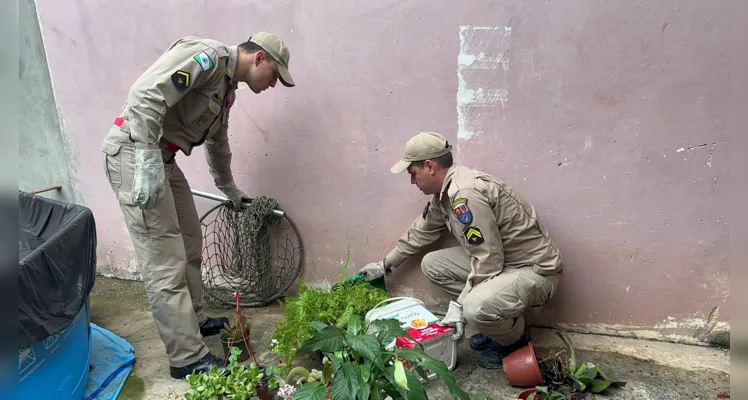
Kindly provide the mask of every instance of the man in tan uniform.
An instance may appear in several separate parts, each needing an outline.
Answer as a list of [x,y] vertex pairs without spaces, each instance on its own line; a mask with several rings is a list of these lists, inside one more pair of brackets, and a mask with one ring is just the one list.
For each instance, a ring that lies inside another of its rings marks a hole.
[[260,93],[278,81],[289,87],[296,85],[288,70],[290,54],[283,40],[270,33],[261,31],[242,44],[231,46],[209,39],[186,37],[175,41],[131,86],[125,105],[104,139],[102,147],[106,175],[120,205],[134,246],[153,317],[169,358],[172,376],[179,379],[195,371],[209,371],[213,364],[223,368],[224,360],[212,355],[203,341],[203,336],[218,334],[227,318],[208,318],[201,305],[202,232],[190,187],[176,161],[178,151],[189,157],[194,147],[205,144],[207,163],[217,188],[223,192],[236,208],[242,208],[242,200],[247,197],[235,184],[231,169],[231,153],[227,134],[229,115],[239,82],[245,82],[254,93]]
[[361,270],[369,280],[383,276],[423,248],[437,240],[446,228],[453,234],[461,246],[435,251],[424,256],[421,269],[431,282],[439,286],[452,297],[446,316],[439,324],[455,327],[454,341],[462,338],[465,324],[469,323],[481,332],[470,338],[470,345],[477,353],[479,365],[486,368],[501,368],[504,356],[525,345],[530,339],[523,315],[525,308],[543,305],[555,295],[563,266],[559,250],[539,221],[533,206],[504,182],[485,173],[454,164],[450,144],[438,133],[422,132],[407,141],[402,159],[391,169],[398,175],[407,169],[412,181],[424,194],[433,196],[425,208],[382,261],[367,264]]

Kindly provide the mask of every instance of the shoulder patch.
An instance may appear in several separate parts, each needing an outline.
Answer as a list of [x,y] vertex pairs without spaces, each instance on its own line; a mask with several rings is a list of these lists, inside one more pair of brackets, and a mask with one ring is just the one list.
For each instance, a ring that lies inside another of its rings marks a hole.
[[484,243],[484,239],[480,230],[476,227],[471,227],[466,230],[464,234],[469,244],[474,245],[479,245]]
[[180,91],[184,90],[188,88],[190,84],[190,74],[184,71],[178,70],[171,76],[172,81],[175,87]]
[[202,71],[207,71],[213,68],[215,64],[213,62],[211,58],[203,51],[193,57],[193,58],[201,67]]
[[456,216],[461,223],[465,224],[469,224],[473,219],[472,213],[467,205],[468,200],[465,198],[458,198],[453,201],[452,206]]

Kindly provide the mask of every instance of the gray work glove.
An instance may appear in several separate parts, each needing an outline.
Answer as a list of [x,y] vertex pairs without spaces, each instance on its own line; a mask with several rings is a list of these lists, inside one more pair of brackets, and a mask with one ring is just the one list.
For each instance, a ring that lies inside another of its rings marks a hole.
[[385,275],[386,271],[385,272],[384,261],[380,261],[376,262],[367,264],[359,270],[359,274],[366,274],[366,281],[371,281],[380,278]]
[[244,209],[245,207],[242,203],[243,200],[249,201],[250,199],[247,195],[238,188],[233,180],[225,185],[216,187],[226,195],[228,199],[232,202],[235,209],[238,210]]
[[455,333],[451,336],[452,340],[456,341],[461,339],[464,333],[464,327],[467,322],[463,314],[462,305],[457,302],[452,300],[450,302],[448,310],[446,316],[440,321],[437,324],[441,326],[449,326],[455,328]]
[[149,145],[135,144],[135,167],[134,180],[132,190],[132,203],[142,209],[151,209],[156,207],[163,198],[165,193],[165,170],[161,150],[155,145]]

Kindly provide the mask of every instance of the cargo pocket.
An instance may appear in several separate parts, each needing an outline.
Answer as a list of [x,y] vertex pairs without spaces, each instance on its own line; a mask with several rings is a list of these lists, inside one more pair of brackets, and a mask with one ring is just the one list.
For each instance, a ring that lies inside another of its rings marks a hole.
[[112,188],[119,189],[122,183],[121,160],[119,156],[121,148],[121,145],[116,143],[105,140],[102,145],[103,157],[103,162],[107,178]]

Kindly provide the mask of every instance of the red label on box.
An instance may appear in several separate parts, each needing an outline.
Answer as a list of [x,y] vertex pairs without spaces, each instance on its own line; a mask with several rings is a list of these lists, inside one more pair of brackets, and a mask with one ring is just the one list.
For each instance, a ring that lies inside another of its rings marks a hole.
[[452,332],[453,328],[437,325],[438,319],[431,313],[422,306],[418,305],[411,308],[401,313],[389,316],[389,318],[393,318],[398,320],[403,328],[405,328],[411,337],[420,343],[441,335]]

